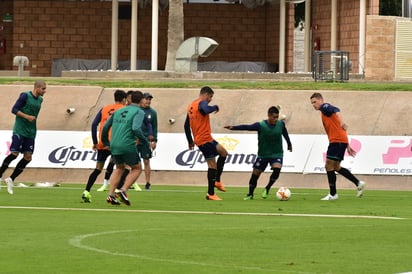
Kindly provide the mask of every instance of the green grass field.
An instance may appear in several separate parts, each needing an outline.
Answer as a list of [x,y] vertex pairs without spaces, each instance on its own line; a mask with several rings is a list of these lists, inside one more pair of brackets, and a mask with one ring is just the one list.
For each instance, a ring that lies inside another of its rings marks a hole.
[[[106,203],[105,198],[108,193],[96,192],[97,186],[92,189],[93,202],[89,204],[80,203],[84,185],[68,184],[60,187],[42,188],[15,188],[15,195],[9,195],[3,185],[0,194],[0,218],[2,225],[0,257],[0,273],[259,273],[396,273],[412,271],[412,192],[398,191],[377,191],[367,190],[363,199],[356,198],[356,190],[339,190],[340,199],[336,201],[319,201],[328,191],[315,189],[292,189],[292,198],[288,201],[276,201],[274,188],[268,199],[264,200],[257,195],[253,201],[242,201],[247,188],[228,188],[228,192],[219,194],[224,201],[208,201],[204,199],[206,187],[154,186],[152,190],[139,192],[129,191],[131,206],[113,206]],[[258,187],[256,194],[262,192]]]
[[[54,77],[43,77],[49,86],[54,85],[96,86],[101,86],[107,88],[134,88],[137,86],[140,88],[200,88],[207,85],[215,89],[250,89],[259,90],[263,89],[276,90],[344,90],[367,91],[399,91],[412,92],[412,82],[393,82],[389,81],[375,82],[364,82],[350,81],[342,83],[341,82],[307,81],[273,81],[265,79],[226,80],[206,79],[202,80],[198,79],[183,79],[179,78],[161,79],[114,79],[81,79]],[[15,84],[20,85],[25,84],[32,85],[34,81],[32,77],[27,78],[21,77],[0,77],[0,85],[11,85]]]

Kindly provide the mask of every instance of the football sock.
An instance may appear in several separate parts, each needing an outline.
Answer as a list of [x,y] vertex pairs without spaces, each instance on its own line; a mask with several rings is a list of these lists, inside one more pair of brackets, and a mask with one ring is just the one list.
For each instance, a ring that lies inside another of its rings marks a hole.
[[258,175],[252,174],[249,181],[249,191],[248,195],[252,195],[253,196],[255,188],[256,188],[258,179],[259,177]]
[[210,168],[209,167],[207,172],[208,186],[208,194],[210,195],[214,195],[214,186],[216,179],[215,181],[216,175],[216,169]]
[[123,186],[125,182],[125,180],[130,171],[129,169],[125,168],[122,175],[120,179],[120,181],[117,187],[117,189],[121,189]]
[[279,177],[281,169],[279,168],[274,168],[271,175],[268,183],[266,187],[265,187],[267,191],[268,194],[270,190],[270,189],[272,186],[276,181]]
[[3,175],[4,171],[8,168],[10,163],[17,158],[17,156],[13,154],[9,154],[4,160],[0,169],[0,178]]
[[10,178],[14,181],[16,177],[20,175],[23,171],[24,169],[30,161],[31,160],[27,160],[24,158],[22,158],[18,163],[15,168]]
[[226,157],[219,156],[217,160],[217,165],[216,178],[215,178],[217,182],[220,182],[221,180],[221,175],[223,171],[224,166],[226,159]]
[[359,181],[348,169],[341,167],[342,168],[338,171],[337,172],[352,182],[357,186],[359,182]]
[[109,180],[113,171],[114,167],[115,164],[113,162],[109,162],[109,164],[107,165],[104,179]]
[[330,195],[334,196],[337,192],[336,187],[336,176],[335,171],[327,171],[327,175],[329,184],[330,191]]
[[89,191],[89,193],[91,189],[97,178],[101,172],[102,171],[98,169],[94,169],[94,170],[90,175],[88,179],[88,180],[85,190]]

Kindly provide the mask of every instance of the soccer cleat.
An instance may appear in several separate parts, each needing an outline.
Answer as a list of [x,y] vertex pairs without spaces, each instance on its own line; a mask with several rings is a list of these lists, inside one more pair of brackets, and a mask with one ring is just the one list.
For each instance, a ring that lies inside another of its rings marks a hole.
[[82,195],[82,199],[84,203],[91,203],[92,201],[91,199],[92,197],[89,191],[85,190]]
[[109,185],[102,185],[101,187],[96,190],[100,192],[107,191],[109,190]]
[[321,199],[322,200],[326,201],[327,200],[337,200],[338,198],[338,194],[333,195],[329,194],[328,195]]
[[248,194],[242,199],[245,200],[253,200],[253,195]]
[[108,204],[109,203],[113,205],[120,205],[120,202],[114,197],[110,195],[109,195],[106,200]]
[[359,181],[357,188],[357,197],[361,198],[363,196],[363,192],[365,188],[366,184],[364,181]]
[[268,192],[266,188],[265,188],[262,193],[261,195],[263,199],[266,199],[268,196]]
[[151,188],[151,185],[148,181],[145,185],[145,189],[148,190],[152,189]]
[[9,177],[10,178],[6,178],[5,181],[7,185],[7,190],[9,194],[13,194],[14,193],[13,190],[14,185],[13,180]]
[[124,191],[120,191],[116,193],[116,197],[120,198],[121,199],[121,203],[122,201],[125,205],[130,206],[130,202],[128,198],[127,193]]
[[206,198],[207,200],[211,200],[218,201],[223,200],[215,194],[212,195],[208,194],[207,193]]
[[226,190],[223,184],[224,183],[219,182],[215,182],[215,185],[214,186],[219,190],[223,192],[226,192]]
[[137,182],[133,184],[131,188],[132,189],[134,189],[136,191],[142,191],[142,190],[138,184],[137,183]]
[[25,188],[29,187],[29,186],[23,183],[19,183],[17,186],[21,188]]

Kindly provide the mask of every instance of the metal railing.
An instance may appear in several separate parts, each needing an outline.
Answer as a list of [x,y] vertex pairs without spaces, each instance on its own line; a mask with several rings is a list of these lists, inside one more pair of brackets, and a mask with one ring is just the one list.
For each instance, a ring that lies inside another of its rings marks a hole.
[[315,51],[313,57],[313,63],[312,78],[316,81],[342,81],[349,80],[349,72],[351,64],[349,57],[349,52],[343,51]]

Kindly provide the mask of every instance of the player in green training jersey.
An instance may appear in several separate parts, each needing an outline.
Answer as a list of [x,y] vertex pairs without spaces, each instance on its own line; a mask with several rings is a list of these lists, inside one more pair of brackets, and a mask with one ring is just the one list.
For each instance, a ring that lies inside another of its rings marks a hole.
[[[131,104],[112,114],[105,124],[102,131],[102,141],[104,145],[110,148],[112,156],[116,165],[116,170],[114,171],[110,180],[110,192],[107,198],[107,202],[117,206],[119,203],[115,196],[115,191],[120,181],[126,167],[127,165],[131,168],[130,172],[127,176],[124,184],[116,196],[121,197],[121,201],[127,205],[131,205],[126,193],[129,188],[138,178],[142,171],[141,161],[136,145],[140,143],[147,143],[148,141],[142,130],[142,126],[144,118],[144,113],[139,106],[139,104],[144,95],[139,91],[134,91],[131,96]],[[112,130],[111,135],[111,140],[109,141],[108,135],[110,129]]]
[[18,162],[12,174],[5,181],[7,185],[8,194],[13,194],[14,181],[23,171],[27,165],[32,159],[32,155],[34,151],[36,132],[37,134],[37,117],[40,111],[43,100],[43,96],[46,92],[46,83],[42,80],[37,80],[34,84],[34,89],[31,91],[22,92],[12,108],[12,113],[15,114],[15,121],[13,129],[12,140],[10,147],[10,154],[4,159],[0,169],[0,179],[12,161],[18,157],[19,153],[23,153],[23,158]]
[[292,152],[292,146],[285,123],[279,119],[279,109],[273,106],[268,109],[268,119],[248,125],[225,126],[226,129],[235,130],[239,130],[258,131],[258,153],[257,158],[253,166],[253,170],[249,182],[249,192],[243,200],[252,200],[254,195],[254,191],[257,186],[257,181],[261,174],[266,168],[268,164],[271,166],[272,172],[268,183],[262,193],[262,198],[266,199],[272,186],[279,177],[283,162],[283,149],[282,136],[284,137],[287,143],[287,147],[288,151]]

